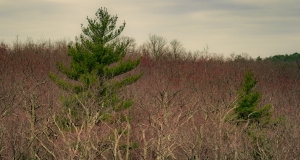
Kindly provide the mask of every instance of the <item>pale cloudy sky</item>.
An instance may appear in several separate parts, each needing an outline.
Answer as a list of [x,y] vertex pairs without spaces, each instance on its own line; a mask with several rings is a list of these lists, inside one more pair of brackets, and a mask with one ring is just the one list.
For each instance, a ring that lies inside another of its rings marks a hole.
[[200,50],[208,46],[211,53],[221,53],[227,56],[233,53],[238,54],[247,53],[253,57],[259,56],[264,57],[277,54],[289,54],[300,51],[300,0],[84,0],[0,0],[0,42],[10,43],[16,40],[16,35],[23,43],[29,36],[35,41],[42,39],[51,39],[52,41],[64,39],[72,40],[81,33],[81,24],[86,24],[86,17],[93,18],[98,8],[103,7],[108,8],[108,12],[113,15],[118,15],[120,25],[125,19],[126,25],[123,35],[135,38],[139,45],[147,41],[149,34],[154,34],[165,37],[168,41],[175,39],[180,41],[186,49],[191,51]]

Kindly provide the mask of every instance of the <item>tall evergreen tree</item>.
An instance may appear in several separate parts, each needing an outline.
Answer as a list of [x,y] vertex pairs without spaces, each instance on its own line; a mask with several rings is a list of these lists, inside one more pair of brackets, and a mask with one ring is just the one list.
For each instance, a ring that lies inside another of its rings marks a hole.
[[126,77],[117,82],[115,77],[128,72],[136,68],[140,61],[140,59],[134,60],[124,60],[127,50],[131,42],[129,38],[121,40],[117,40],[117,38],[125,28],[125,21],[117,30],[116,28],[117,16],[112,16],[108,13],[106,8],[100,8],[96,13],[96,18],[92,19],[87,17],[88,26],[86,27],[81,26],[83,32],[80,36],[75,38],[75,43],[71,42],[68,46],[68,53],[71,58],[70,66],[68,68],[62,64],[58,64],[59,70],[67,76],[70,80],[64,80],[57,75],[50,73],[49,76],[57,85],[71,93],[71,95],[64,98],[65,105],[70,108],[74,116],[80,112],[79,102],[88,107],[93,102],[94,109],[98,107],[96,110],[101,110],[100,118],[114,111],[122,110],[131,106],[133,102],[117,96],[117,91],[124,86],[131,84],[138,80],[141,76],[141,74]]

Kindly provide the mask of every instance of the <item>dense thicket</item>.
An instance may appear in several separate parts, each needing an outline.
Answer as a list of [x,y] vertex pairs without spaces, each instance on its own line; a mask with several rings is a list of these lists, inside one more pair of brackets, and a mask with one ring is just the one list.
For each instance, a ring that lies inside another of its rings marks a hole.
[[[99,159],[118,157],[133,159],[212,159],[216,158],[267,159],[294,159],[299,157],[299,125],[300,73],[296,63],[275,63],[264,61],[242,60],[225,60],[219,57],[209,57],[205,56],[172,58],[169,54],[163,54],[161,58],[154,59],[146,54],[142,57],[140,65],[129,74],[134,75],[143,71],[143,77],[137,82],[126,87],[117,94],[124,98],[130,98],[134,99],[134,106],[125,112],[119,113],[119,118],[92,125],[94,114],[85,112],[66,112],[62,117],[61,110],[65,104],[65,96],[69,94],[55,85],[48,77],[49,72],[62,76],[55,65],[57,61],[67,66],[72,59],[68,56],[67,42],[45,42],[34,43],[30,40],[24,43],[16,42],[11,48],[2,43],[0,53],[0,82],[1,132],[0,137],[1,157],[5,159],[27,159],[31,158],[52,159],[67,159],[71,157],[83,157]],[[260,109],[266,104],[272,104],[273,116],[268,126],[261,126],[254,124],[245,128],[245,124],[236,125],[227,119],[233,105],[238,99],[239,91],[243,85],[245,72],[250,69],[252,70],[257,82],[253,89],[261,93],[261,99],[257,104]],[[73,115],[88,118],[85,127],[78,121],[66,121],[70,127],[63,130],[58,123],[69,118]],[[136,55],[132,53],[127,58],[139,57],[140,53],[135,50]],[[93,98],[83,103],[90,106],[94,103]],[[127,116],[122,119],[122,114]],[[116,78],[121,80],[122,76]]]

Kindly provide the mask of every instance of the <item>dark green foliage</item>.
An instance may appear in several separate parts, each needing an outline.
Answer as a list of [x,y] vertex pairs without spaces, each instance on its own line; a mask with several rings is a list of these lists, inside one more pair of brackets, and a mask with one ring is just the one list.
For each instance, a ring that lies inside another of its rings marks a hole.
[[246,95],[250,93],[250,92],[254,87],[257,83],[257,81],[258,80],[254,79],[254,75],[253,75],[252,71],[247,71],[244,77],[244,83],[240,94],[241,94],[245,93]]
[[295,53],[288,55],[289,54],[281,55],[277,55],[265,58],[265,60],[279,62],[277,61],[291,62],[295,62],[300,61],[300,54],[296,52]]
[[59,87],[63,89],[71,92],[78,93],[82,91],[83,89],[81,85],[72,84],[72,83],[65,81],[59,78],[57,75],[50,73],[49,76],[49,78],[53,80]]
[[262,58],[260,56],[256,58],[256,61],[262,61]]
[[253,89],[257,83],[257,80],[255,79],[251,70],[250,70],[246,72],[244,79],[244,83],[241,90],[239,91],[239,95],[236,108],[234,110],[236,115],[236,119],[239,120],[250,120],[251,122],[266,123],[267,123],[271,116],[271,105],[267,105],[260,108],[258,107],[258,103],[261,98],[261,94],[258,92],[253,90]]
[[[88,26],[86,28],[82,26],[82,33],[79,38],[76,37],[76,43],[69,43],[68,48],[69,56],[71,56],[71,66],[69,69],[61,64],[58,64],[58,68],[71,79],[83,82],[86,85],[97,83],[97,78],[102,82],[129,71],[135,68],[139,63],[140,59],[132,61],[131,60],[123,61],[122,60],[126,54],[126,51],[130,43],[131,42],[129,38],[122,41],[111,41],[115,38],[120,35],[123,30],[125,26],[125,21],[119,29],[115,30],[116,26],[117,16],[112,16],[108,14],[107,9],[100,8],[96,13],[96,19],[91,19],[87,18],[88,22]],[[109,66],[114,63],[119,61],[119,65],[112,67]]]
[[[57,64],[60,71],[66,75],[70,80],[66,81],[51,73],[48,75],[58,86],[74,95],[70,95],[69,100],[64,101],[66,107],[71,106],[74,113],[82,111],[77,106],[83,105],[88,107],[97,106],[101,111],[102,115],[98,115],[103,119],[107,119],[108,112],[117,111],[128,108],[133,104],[133,101],[124,99],[118,97],[117,92],[120,88],[135,82],[142,76],[140,75],[134,75],[125,77],[122,81],[115,81],[114,78],[119,75],[129,72],[139,65],[141,59],[133,60],[124,60],[128,48],[131,42],[130,38],[126,38],[121,40],[116,39],[125,28],[125,22],[116,30],[116,24],[118,17],[109,15],[106,8],[100,8],[96,13],[96,18],[94,19],[87,18],[88,22],[88,26],[86,27],[81,26],[83,33],[78,37],[76,37],[75,43],[71,42],[68,46],[68,54],[71,58],[70,67],[67,67],[62,64]],[[80,102],[82,103],[76,103],[76,101]]]

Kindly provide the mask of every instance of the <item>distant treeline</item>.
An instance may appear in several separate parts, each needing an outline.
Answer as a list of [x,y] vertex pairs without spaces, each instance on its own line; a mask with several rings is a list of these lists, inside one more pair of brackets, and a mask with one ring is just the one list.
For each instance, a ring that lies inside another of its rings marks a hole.
[[[288,55],[289,54],[281,55],[276,55],[265,58],[264,60],[271,61],[280,61],[291,62],[295,62],[300,61],[300,54],[296,52],[295,53]],[[258,60],[262,60],[259,56],[257,59]]]

